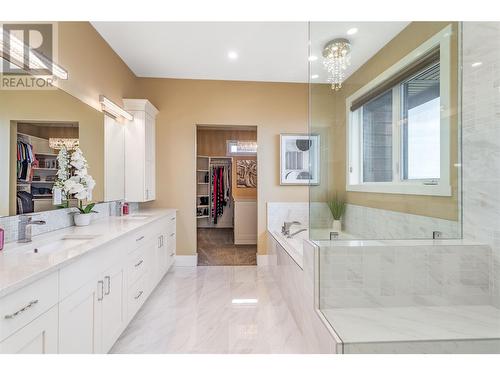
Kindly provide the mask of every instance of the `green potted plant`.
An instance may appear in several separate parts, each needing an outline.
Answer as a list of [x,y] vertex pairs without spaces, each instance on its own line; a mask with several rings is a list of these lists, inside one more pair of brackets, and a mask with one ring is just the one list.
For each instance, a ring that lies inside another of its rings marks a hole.
[[91,203],[84,206],[82,201],[80,199],[79,204],[77,208],[79,212],[76,213],[74,217],[74,221],[76,226],[85,226],[90,224],[92,213],[97,213],[97,212],[93,210],[95,203]]
[[341,220],[345,212],[345,202],[340,199],[336,195],[334,199],[331,200],[328,204],[333,217],[333,221],[332,230],[336,232],[340,232],[341,230]]

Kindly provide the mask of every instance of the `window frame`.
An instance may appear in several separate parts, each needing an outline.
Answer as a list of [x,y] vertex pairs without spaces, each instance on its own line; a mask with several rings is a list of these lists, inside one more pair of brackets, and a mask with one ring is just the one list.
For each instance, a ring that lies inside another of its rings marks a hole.
[[[449,25],[429,39],[352,95],[346,99],[346,174],[346,191],[418,195],[451,196],[450,175],[450,127],[451,105],[451,39],[452,29]],[[402,163],[402,131],[401,82],[392,88],[393,111],[392,132],[392,172],[393,179],[389,182],[363,182],[362,130],[361,123],[363,106],[351,113],[352,102],[377,86],[419,58],[438,46],[440,51],[439,61],[440,67],[440,105],[441,109],[440,124],[440,180],[433,179],[413,180],[403,180]]]

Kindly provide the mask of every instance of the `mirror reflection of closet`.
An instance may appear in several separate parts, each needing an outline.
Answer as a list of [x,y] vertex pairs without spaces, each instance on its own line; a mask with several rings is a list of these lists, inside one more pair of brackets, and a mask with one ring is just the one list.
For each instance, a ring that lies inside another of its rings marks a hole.
[[70,122],[16,122],[12,125],[17,128],[16,145],[13,149],[13,153],[11,157],[11,164],[15,173],[16,195],[11,197],[11,214],[22,214],[52,210],[58,208],[53,205],[52,189],[57,176],[57,155],[63,143],[68,149],[77,146],[79,141],[79,130],[78,123]]

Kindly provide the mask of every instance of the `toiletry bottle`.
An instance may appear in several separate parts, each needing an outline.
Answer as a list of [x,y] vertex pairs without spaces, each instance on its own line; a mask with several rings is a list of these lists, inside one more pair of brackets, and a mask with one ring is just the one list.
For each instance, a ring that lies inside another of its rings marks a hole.
[[4,229],[2,228],[0,228],[0,252],[3,249],[4,245],[4,234],[5,236]]
[[124,215],[128,215],[129,213],[129,204],[127,203],[126,202],[123,206],[123,213]]

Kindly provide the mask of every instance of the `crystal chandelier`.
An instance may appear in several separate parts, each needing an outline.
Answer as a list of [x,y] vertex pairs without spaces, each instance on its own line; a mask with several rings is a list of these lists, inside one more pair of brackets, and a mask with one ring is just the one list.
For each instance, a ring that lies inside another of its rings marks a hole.
[[49,147],[56,150],[62,149],[63,147],[67,149],[68,150],[72,150],[78,147],[79,147],[79,139],[77,138],[49,138]]
[[328,73],[328,81],[331,85],[332,90],[337,91],[342,87],[342,82],[344,78],[344,71],[350,64],[350,56],[351,46],[349,40],[340,38],[331,41],[326,44],[323,50],[323,64]]

